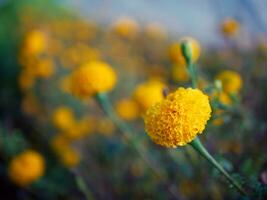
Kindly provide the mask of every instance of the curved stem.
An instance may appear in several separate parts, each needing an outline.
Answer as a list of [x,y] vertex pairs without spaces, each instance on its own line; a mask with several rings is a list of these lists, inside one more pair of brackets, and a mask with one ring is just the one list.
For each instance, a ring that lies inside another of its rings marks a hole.
[[193,63],[189,62],[187,65],[187,68],[192,81],[192,88],[197,88],[197,77],[195,65]]
[[76,175],[75,177],[77,185],[78,185],[78,187],[84,195],[86,199],[87,200],[94,200],[94,198],[91,192],[88,188],[85,182],[81,176],[80,175]]
[[228,172],[216,161],[206,149],[198,138],[197,138],[191,142],[190,145],[202,156],[207,160],[208,160],[210,164],[218,170],[221,174],[225,176],[228,181],[242,194],[247,196],[248,195],[244,189],[242,187],[234,178],[230,176]]
[[[98,103],[99,103],[103,110],[106,114],[113,122],[130,143],[131,143],[139,155],[157,176],[162,179],[164,178],[165,179],[160,171],[161,170],[154,165],[153,166],[152,162],[146,154],[144,146],[139,142],[137,143],[132,137],[131,130],[128,125],[118,118],[112,106],[108,100],[106,94],[102,93],[97,93],[95,97]],[[168,187],[168,191],[176,198],[178,198],[176,193],[178,192],[174,191],[172,186]]]

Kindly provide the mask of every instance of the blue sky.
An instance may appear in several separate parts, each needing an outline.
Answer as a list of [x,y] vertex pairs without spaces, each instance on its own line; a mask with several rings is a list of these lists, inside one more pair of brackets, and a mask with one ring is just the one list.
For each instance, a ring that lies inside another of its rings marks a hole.
[[131,16],[141,23],[158,22],[165,26],[169,33],[176,36],[185,35],[190,35],[195,37],[206,44],[218,44],[221,40],[218,29],[220,21],[226,17],[235,17],[241,22],[244,32],[246,32],[243,37],[252,38],[259,33],[266,32],[267,22],[267,0],[61,0],[61,2],[68,3],[79,12],[83,15],[89,18],[94,19],[104,24],[111,22],[122,16]]

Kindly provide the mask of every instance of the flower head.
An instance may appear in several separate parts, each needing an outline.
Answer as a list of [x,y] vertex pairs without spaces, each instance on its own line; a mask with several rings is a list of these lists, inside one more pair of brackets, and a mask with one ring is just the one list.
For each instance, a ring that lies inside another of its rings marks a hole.
[[228,37],[230,37],[236,35],[240,27],[239,23],[234,19],[230,18],[228,18],[224,20],[221,25],[221,30],[224,35]]
[[74,95],[81,98],[85,98],[100,92],[106,92],[111,90],[114,88],[116,81],[116,75],[113,69],[106,63],[99,61],[92,61],[83,65],[73,72],[71,79],[71,90]]
[[176,42],[171,45],[170,50],[170,58],[176,63],[180,65],[185,66],[186,64],[185,58],[184,58],[181,47],[181,43],[185,42],[185,41],[191,46],[192,52],[192,61],[195,62],[197,61],[200,55],[201,50],[198,41],[192,38],[188,37],[183,37],[180,42]]
[[151,81],[148,81],[139,85],[135,90],[133,96],[134,99],[138,104],[142,112],[146,112],[147,109],[152,105],[163,100],[164,96],[163,95],[163,91],[165,87],[165,86],[162,82],[154,80],[149,80]]
[[123,99],[118,102],[117,102],[116,106],[116,110],[119,116],[123,119],[127,120],[131,120],[136,119],[139,115],[139,109],[137,103],[131,99]]
[[139,26],[137,22],[135,20],[128,17],[121,17],[114,23],[113,28],[115,32],[116,33],[120,36],[127,38],[132,38],[137,35],[137,34],[139,30]]
[[58,128],[60,130],[64,131],[68,130],[72,127],[75,122],[74,114],[72,110],[68,107],[64,106],[59,106],[61,107],[56,108],[52,115],[52,121],[56,128]]
[[45,169],[45,162],[43,156],[37,152],[32,150],[28,150],[16,156],[11,162],[8,169],[10,179],[15,183],[21,186],[26,186],[30,184],[38,179],[42,176],[43,176]]
[[198,133],[199,135],[204,130],[205,126],[211,115],[211,108],[209,102],[208,97],[199,90],[195,89],[187,88],[189,89],[182,88],[178,88],[175,92],[168,95],[164,100],[160,102],[155,104],[149,108],[144,118],[146,130],[148,134],[154,142],[160,145],[167,147],[174,147],[181,146],[185,145],[195,139]]
[[216,79],[220,80],[222,83],[222,87],[224,92],[229,93],[234,93],[239,92],[242,86],[242,79],[240,75],[237,72],[229,70],[225,70],[221,72],[216,76]]

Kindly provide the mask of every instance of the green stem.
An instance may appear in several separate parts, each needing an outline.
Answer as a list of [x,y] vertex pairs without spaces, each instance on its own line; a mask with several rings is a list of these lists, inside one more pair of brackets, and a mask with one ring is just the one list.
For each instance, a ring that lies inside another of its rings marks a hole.
[[84,194],[86,199],[89,200],[94,200],[94,198],[91,192],[88,188],[85,182],[81,176],[77,175],[75,176],[76,182],[77,184],[82,193]]
[[235,179],[231,177],[227,171],[214,159],[206,149],[198,138],[197,138],[190,143],[190,144],[196,151],[213,165],[221,174],[225,176],[228,181],[242,194],[247,196],[248,195],[244,189],[242,187]]
[[193,63],[189,62],[187,65],[187,68],[192,81],[192,88],[197,88],[197,76],[195,66]]
[[[107,95],[104,93],[97,93],[95,97],[97,101],[100,105],[105,113],[110,118],[120,131],[133,146],[137,152],[140,156],[151,169],[155,174],[155,175],[161,179],[165,179],[162,175],[161,170],[154,165],[153,165],[146,153],[145,148],[140,142],[136,142],[132,137],[131,130],[128,125],[126,125],[123,121],[118,118],[112,106],[107,98]],[[177,198],[176,191],[175,191],[170,187],[168,187],[168,191],[176,198]]]

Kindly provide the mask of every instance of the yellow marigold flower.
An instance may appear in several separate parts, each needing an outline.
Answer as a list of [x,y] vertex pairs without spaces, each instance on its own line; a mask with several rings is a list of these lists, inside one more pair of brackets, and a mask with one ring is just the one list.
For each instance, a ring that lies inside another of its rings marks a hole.
[[231,105],[232,103],[232,101],[228,94],[224,92],[221,92],[219,96],[219,101],[224,104],[227,105]]
[[133,97],[133,98],[138,104],[140,108],[140,109],[143,113],[152,105],[164,99],[163,92],[164,88],[166,87],[162,82],[154,80],[151,80],[138,85],[134,92]]
[[42,155],[35,151],[31,150],[28,150],[18,155],[13,159],[9,165],[8,171],[10,179],[15,183],[18,185],[22,186],[26,186],[32,183],[37,180],[42,176],[43,176],[45,169],[45,161]]
[[24,41],[24,45],[23,47],[25,51],[29,54],[37,54],[41,53],[45,50],[47,41],[47,38],[45,33],[39,30],[33,30],[28,33],[27,34]]
[[238,22],[234,19],[230,18],[228,18],[224,20],[221,25],[221,30],[222,32],[225,36],[230,37],[236,35],[239,30],[240,26]]
[[172,67],[171,72],[173,80],[177,82],[185,82],[189,81],[189,76],[185,65],[180,66],[176,64],[175,63]]
[[85,98],[95,94],[99,92],[99,93],[103,92],[107,92],[113,89],[115,85],[116,81],[116,75],[113,69],[107,64],[103,62],[99,61],[93,61],[95,62],[90,62],[80,67],[76,70],[73,73],[71,79],[71,90],[74,95],[81,98]]
[[50,144],[53,150],[58,153],[63,151],[65,148],[69,146],[70,142],[71,141],[62,134],[58,134],[51,139],[51,143]]
[[117,103],[115,107],[118,114],[121,118],[127,120],[131,120],[136,119],[139,115],[139,109],[137,103],[131,99],[123,99],[118,102]]
[[115,32],[116,33],[120,36],[127,38],[132,38],[137,35],[137,34],[139,30],[139,26],[137,22],[135,20],[128,17],[121,17],[114,23],[113,28]]
[[67,167],[73,167],[77,166],[80,162],[81,159],[80,154],[71,147],[70,146],[66,148],[63,151],[58,154],[62,163]]
[[189,37],[184,37],[186,38],[182,38],[180,42],[177,42],[173,43],[170,47],[170,58],[176,63],[182,66],[185,66],[186,64],[185,58],[184,57],[182,53],[181,47],[181,43],[185,41],[186,41],[191,45],[192,51],[192,61],[195,62],[197,61],[200,56],[201,49],[199,44],[197,40],[194,39]]
[[216,79],[221,81],[222,83],[223,91],[227,93],[234,93],[239,92],[242,86],[242,79],[240,75],[237,72],[229,70],[225,70],[221,72],[216,76]]
[[46,78],[47,78],[51,77],[54,73],[55,70],[54,63],[52,59],[46,58],[47,59],[42,59],[37,62],[35,71],[35,75],[39,77]]
[[59,106],[61,107],[56,108],[52,115],[52,121],[56,128],[60,129],[60,130],[64,131],[68,130],[72,128],[74,123],[75,123],[74,115],[72,110],[68,107],[64,106]]
[[160,102],[155,104],[149,108],[144,118],[146,130],[148,134],[154,142],[160,145],[167,147],[174,147],[181,146],[185,145],[195,139],[205,128],[205,126],[211,115],[211,109],[207,95],[203,94],[200,90],[188,88],[189,89],[182,88],[178,88],[175,92],[168,95],[164,100]]

